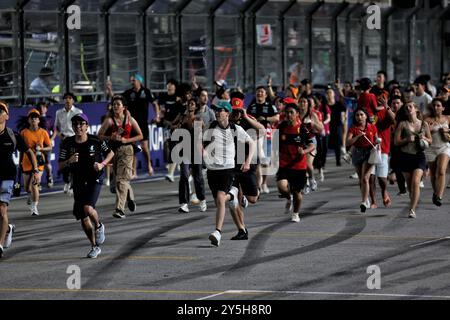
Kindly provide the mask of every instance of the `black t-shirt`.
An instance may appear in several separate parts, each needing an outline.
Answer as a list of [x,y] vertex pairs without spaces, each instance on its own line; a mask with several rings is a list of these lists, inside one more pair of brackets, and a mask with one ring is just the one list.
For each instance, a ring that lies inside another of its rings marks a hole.
[[341,113],[346,112],[346,108],[341,102],[337,101],[336,101],[334,105],[329,105],[330,111],[331,109],[330,122],[330,126],[331,128],[335,128],[342,127],[343,126],[341,118]]
[[105,141],[102,141],[96,136],[88,134],[88,141],[81,143],[77,143],[75,140],[75,136],[66,138],[62,143],[59,156],[59,161],[67,161],[73,154],[78,153],[78,162],[70,164],[70,169],[73,174],[74,183],[85,182],[91,182],[99,179],[102,175],[103,171],[97,172],[94,168],[94,163],[96,162],[101,163],[103,160],[111,150]]
[[[267,101],[262,104],[260,104],[256,102],[252,103],[247,109],[247,113],[257,119],[262,116],[263,117],[268,118],[266,117],[271,117],[279,113],[276,107],[270,102]],[[262,121],[261,124],[262,124],[266,127],[269,122],[267,121]]]
[[0,134],[0,180],[15,180],[17,173],[17,168],[13,160],[13,153],[17,150],[21,152],[26,152],[29,148],[20,134],[15,132],[14,133],[16,140],[16,148],[14,148],[14,144],[11,138],[8,133],[6,127]]
[[186,108],[178,101],[177,100],[177,96],[175,95],[168,95],[167,93],[163,93],[159,96],[158,100],[160,104],[160,105],[164,107],[164,120],[166,121],[173,122],[175,119],[179,114],[183,114],[186,110]]
[[153,95],[149,89],[141,87],[141,88],[137,93],[133,88],[126,90],[123,94],[125,101],[125,105],[131,113],[132,117],[136,119],[139,124],[147,124],[149,116],[148,107],[149,109],[149,103],[153,103],[155,99]]

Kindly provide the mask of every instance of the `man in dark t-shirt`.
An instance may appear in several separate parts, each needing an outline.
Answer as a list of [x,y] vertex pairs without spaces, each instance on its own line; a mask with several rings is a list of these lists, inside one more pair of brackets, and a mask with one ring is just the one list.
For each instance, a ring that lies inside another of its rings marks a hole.
[[10,224],[8,218],[7,211],[10,201],[17,173],[17,169],[13,159],[13,155],[16,150],[26,154],[31,161],[33,170],[32,169],[33,175],[31,179],[31,183],[35,184],[38,180],[38,168],[36,158],[34,152],[29,149],[22,137],[22,136],[6,127],[6,123],[9,118],[9,109],[7,103],[0,100],[0,186],[0,258],[2,257],[5,249],[11,246],[14,229],[14,225]]
[[61,170],[68,167],[73,177],[73,190],[74,200],[73,213],[77,220],[81,220],[81,225],[89,240],[92,247],[87,256],[89,258],[96,258],[101,252],[100,245],[105,241],[105,227],[100,221],[95,207],[101,190],[103,170],[114,155],[106,143],[95,136],[87,134],[89,120],[85,114],[77,114],[71,120],[75,136],[66,138],[61,145],[58,163]]
[[[143,86],[143,77],[138,74],[136,74],[130,77],[130,81],[133,87],[125,91],[122,95],[124,98],[125,105],[133,117],[138,123],[143,135],[143,138],[141,142],[142,150],[147,161],[149,175],[153,175],[153,170],[149,147],[149,136],[148,121],[149,113],[148,108],[150,103],[152,103],[154,107],[156,116],[156,121],[159,122],[160,112],[159,104],[157,102],[151,91]],[[136,175],[136,157],[134,163],[134,171]]]

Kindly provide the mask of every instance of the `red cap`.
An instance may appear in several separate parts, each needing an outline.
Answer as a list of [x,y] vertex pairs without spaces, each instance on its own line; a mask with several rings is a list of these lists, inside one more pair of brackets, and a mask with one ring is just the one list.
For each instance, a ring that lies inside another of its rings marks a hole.
[[243,109],[244,107],[244,101],[242,99],[238,98],[233,98],[231,101],[232,109],[234,110],[239,109]]
[[293,98],[289,97],[287,97],[283,99],[283,103],[286,104],[297,104],[297,100]]

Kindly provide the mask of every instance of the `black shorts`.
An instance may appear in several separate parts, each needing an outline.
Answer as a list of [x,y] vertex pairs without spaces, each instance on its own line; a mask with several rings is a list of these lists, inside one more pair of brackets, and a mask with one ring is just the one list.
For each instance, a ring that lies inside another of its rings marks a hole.
[[90,206],[95,208],[101,190],[102,184],[101,182],[88,182],[82,183],[74,181],[73,186],[73,194],[75,202],[73,208],[73,214],[76,218],[76,220],[84,219],[88,216],[84,211],[84,206]]
[[279,169],[276,175],[277,181],[283,180],[287,180],[288,181],[291,192],[301,192],[304,188],[306,184],[307,180],[306,175],[306,169],[304,170],[295,170],[291,169],[279,168]]
[[244,195],[249,196],[258,196],[258,186],[256,174],[256,166],[252,165],[251,164],[250,170],[246,172],[241,172],[243,171],[237,170],[235,171],[235,175],[233,185],[239,189],[239,185],[242,189],[242,191]]
[[148,141],[149,139],[149,132],[148,123],[146,122],[138,122],[138,124],[142,132],[143,138],[142,140],[144,141]]
[[235,172],[234,169],[218,170],[209,170],[208,168],[207,173],[208,184],[214,198],[216,198],[218,191],[222,191],[228,193],[233,185],[234,176]]

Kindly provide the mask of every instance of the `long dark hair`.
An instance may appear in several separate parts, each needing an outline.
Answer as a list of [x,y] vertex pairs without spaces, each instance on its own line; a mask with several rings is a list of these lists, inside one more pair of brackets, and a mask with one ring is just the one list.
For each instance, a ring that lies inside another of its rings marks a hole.
[[364,108],[359,107],[353,112],[352,121],[353,125],[357,124],[356,123],[356,113],[360,111],[364,113],[366,116],[366,122],[365,127],[367,127],[367,126],[369,122],[368,123],[369,116],[367,112]]

